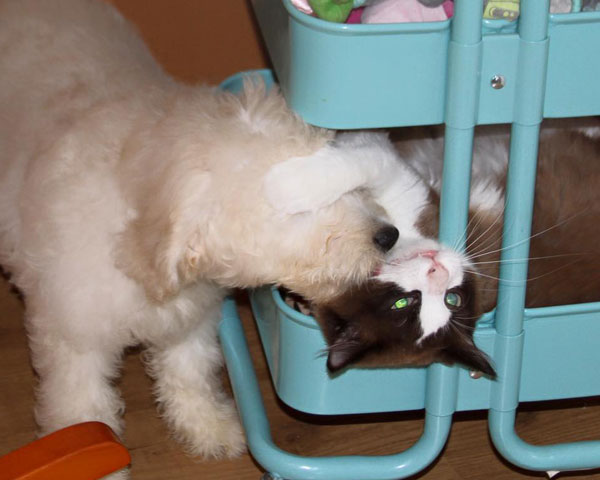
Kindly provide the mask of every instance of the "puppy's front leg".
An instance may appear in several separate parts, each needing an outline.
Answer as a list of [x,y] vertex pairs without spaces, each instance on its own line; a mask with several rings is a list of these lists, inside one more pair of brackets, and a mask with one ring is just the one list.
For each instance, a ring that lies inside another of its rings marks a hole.
[[39,383],[36,393],[35,417],[43,436],[60,428],[84,421],[101,421],[110,426],[117,435],[121,435],[123,428],[122,414],[124,410],[124,403],[115,387],[110,383],[116,375],[122,351],[120,346],[108,351],[88,345],[75,345],[63,339],[46,336],[39,339],[33,333],[30,343],[32,350],[32,362],[39,376]]
[[245,447],[244,437],[233,402],[222,389],[221,380],[218,374],[222,363],[221,351],[218,345],[216,331],[218,318],[204,319],[201,325],[176,342],[149,348],[147,360],[150,375],[155,378],[155,390],[162,414],[177,439],[184,444],[190,454],[208,457],[231,457],[241,454]]

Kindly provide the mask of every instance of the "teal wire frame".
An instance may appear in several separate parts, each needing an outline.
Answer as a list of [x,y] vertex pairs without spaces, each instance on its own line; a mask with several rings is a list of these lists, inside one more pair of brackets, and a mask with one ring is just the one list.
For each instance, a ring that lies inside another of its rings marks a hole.
[[[548,107],[545,103],[550,42],[548,38],[549,0],[522,0],[517,36],[515,41],[517,84],[513,85],[514,105],[510,113],[512,123],[510,157],[508,170],[502,260],[492,356],[497,367],[498,379],[492,383],[489,399],[489,430],[492,441],[500,454],[513,464],[528,470],[552,472],[600,468],[600,441],[581,442],[539,446],[526,443],[515,432],[516,411],[519,404],[524,342],[525,290],[528,256],[540,125]],[[424,469],[436,459],[446,443],[451,427],[453,414],[457,410],[458,368],[435,364],[427,368],[425,387],[425,424],[422,436],[411,448],[395,455],[374,456],[303,457],[285,452],[274,444],[243,331],[234,300],[228,299],[224,302],[220,336],[224,355],[251,453],[260,464],[275,478],[290,480],[388,480],[408,477]],[[466,230],[474,127],[479,123],[484,44],[482,40],[482,3],[471,0],[456,0],[448,47],[445,113],[445,148],[440,223],[440,241],[449,245],[464,245],[463,232]],[[233,90],[241,88],[239,76],[223,83],[222,88]],[[574,10],[581,7],[574,1]]]

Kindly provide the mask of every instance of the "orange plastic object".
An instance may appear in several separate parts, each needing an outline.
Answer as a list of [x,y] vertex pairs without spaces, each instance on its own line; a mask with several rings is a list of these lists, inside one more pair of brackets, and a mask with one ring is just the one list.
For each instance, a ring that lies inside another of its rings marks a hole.
[[98,422],[86,422],[62,429],[37,440],[0,458],[0,480],[94,480],[126,467],[130,463],[131,459],[128,451],[118,440],[110,428],[105,424]]

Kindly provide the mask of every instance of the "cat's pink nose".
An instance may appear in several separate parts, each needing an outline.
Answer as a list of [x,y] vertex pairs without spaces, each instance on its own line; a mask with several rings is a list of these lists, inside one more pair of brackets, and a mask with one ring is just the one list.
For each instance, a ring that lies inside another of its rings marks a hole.
[[449,276],[449,272],[443,265],[432,258],[432,263],[427,273],[427,278],[428,280],[430,293],[437,294],[441,294],[446,290],[448,282]]
[[438,252],[437,250],[422,250],[424,251],[419,251],[418,254],[421,257],[429,258],[434,259]]

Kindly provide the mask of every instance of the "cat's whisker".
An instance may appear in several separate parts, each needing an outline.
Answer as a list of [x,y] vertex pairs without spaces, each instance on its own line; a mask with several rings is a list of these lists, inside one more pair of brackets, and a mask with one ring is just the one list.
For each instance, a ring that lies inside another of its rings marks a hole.
[[402,322],[396,325],[395,324],[396,328],[400,328],[406,324],[408,320],[408,318],[405,318]]
[[566,223],[583,214],[586,210],[583,210],[554,225],[534,234],[511,245],[505,246],[499,249],[488,252],[482,254],[474,255],[470,255],[468,258],[471,260],[488,254],[500,252],[513,248],[522,244],[530,240],[546,233],[565,224]]
[[451,321],[447,323],[447,326],[453,330],[460,337],[468,342],[472,341],[471,340],[470,336],[462,330],[456,325],[455,326],[454,322]]
[[[461,321],[469,321],[476,320],[480,318],[480,316],[464,316],[459,314],[455,314],[451,316],[450,320],[453,321],[458,324],[461,324],[460,320]],[[471,328],[474,328],[474,325],[468,325],[464,324],[464,326]]]
[[545,277],[554,273],[570,266],[578,262],[578,260],[574,260],[576,261],[569,262],[568,264],[562,265],[556,268],[549,272],[539,275],[535,277],[528,278],[527,281],[533,281]]
[[567,257],[576,256],[580,256],[591,255],[588,253],[573,253],[569,254],[561,254],[544,256],[536,257],[531,257],[520,259],[516,259],[504,260],[500,259],[498,260],[475,262],[471,262],[471,265],[478,265],[500,263],[518,263],[526,261],[547,259],[551,259]]
[[575,260],[559,267],[551,271],[535,277],[530,277],[523,281],[517,280],[511,281],[513,280],[502,279],[498,277],[471,270],[464,270],[466,272],[483,277],[489,278],[507,284],[513,284],[518,285],[536,280],[552,274],[573,264],[579,260]]
[[472,227],[465,240],[465,243],[468,243],[469,238],[474,234],[475,228],[479,226],[483,220],[484,216],[482,211],[476,210],[471,216],[471,217],[467,225],[466,231],[469,232],[469,227]]
[[[479,258],[483,256],[501,252],[505,251],[518,246],[546,232],[547,231],[543,231],[522,240],[513,244],[505,246],[501,248],[485,252],[478,252],[473,254],[469,256],[469,259],[472,260]],[[553,228],[555,227],[550,227]]]
[[496,225],[493,230],[490,230],[487,234],[489,238],[484,240],[478,247],[477,249],[473,249],[471,245],[468,248],[468,255],[470,259],[478,255],[486,255],[488,250],[496,244],[501,241],[503,225],[501,223]]
[[[497,224],[499,220],[503,218],[506,206],[507,205],[503,204],[502,207],[496,216],[493,222],[474,240],[469,244],[469,247],[473,247],[481,238],[485,236],[492,227]],[[475,232],[475,230],[473,230],[473,235]],[[481,217],[483,220],[483,215]]]
[[475,327],[464,324],[455,320],[452,320],[451,318],[450,322],[456,326],[458,326],[467,330],[474,331],[475,329]]
[[480,317],[481,319],[481,315],[472,316],[466,317],[468,316],[459,315],[455,315],[451,318],[455,318],[461,320],[472,320],[476,319],[477,321]]
[[[476,233],[476,229],[482,222],[485,217],[484,213],[488,213],[483,210],[475,210],[470,219],[467,225],[466,230],[468,234],[465,240],[465,250],[467,250],[475,244],[482,237],[486,234],[488,230],[496,224],[499,218],[503,216],[505,208],[505,205],[503,204],[502,208],[498,215],[495,219],[493,223],[476,239],[469,244],[469,239]],[[469,227],[471,227],[470,232],[469,231]],[[472,226],[472,224],[475,220],[475,222]]]
[[468,247],[468,254],[469,258],[473,258],[479,255],[486,255],[490,248],[495,248],[495,245],[501,242],[504,227],[502,222],[495,225],[493,224],[488,227],[488,231],[484,234],[487,236],[476,249],[473,244]]
[[466,227],[462,234],[456,242],[453,248],[454,251],[459,251],[459,247],[461,247],[464,243],[464,250],[467,251],[469,244],[469,240],[475,232],[475,230],[482,222],[485,216],[483,211],[476,210],[470,217]]
[[[471,226],[472,222],[475,221],[479,213],[477,210],[471,217],[468,222],[463,232],[457,239],[451,249],[455,251],[459,251],[459,247],[463,244],[465,244],[465,251],[466,247],[469,238],[471,234],[468,233]],[[472,226],[474,228],[479,225],[480,221],[484,218],[481,216],[477,221],[476,225]]]
[[463,242],[463,237],[464,239],[465,235],[468,230],[468,225],[463,232],[454,242],[449,248],[454,251],[462,251],[462,249],[460,248],[463,243],[466,243],[466,238]]
[[399,263],[392,261],[384,261],[383,263],[384,265],[393,266],[397,265]]
[[352,340],[346,340],[339,343],[333,344],[324,349],[319,352],[320,355],[326,355],[332,352],[343,351],[354,348],[361,345],[360,341]]
[[[504,204],[502,208],[491,224],[474,240],[470,243],[467,245],[468,249],[472,249],[477,243],[481,239],[503,218],[505,210],[505,206]],[[502,224],[500,223],[500,228]]]
[[522,284],[525,282],[530,281],[530,279],[528,279],[524,281],[518,281],[504,280],[499,278],[499,277],[491,275],[481,273],[481,272],[469,270],[464,271],[478,276],[487,278],[501,282],[511,284],[515,284],[517,285]]
[[327,356],[329,353],[329,348],[326,348],[319,350],[316,355],[316,358],[321,358]]

